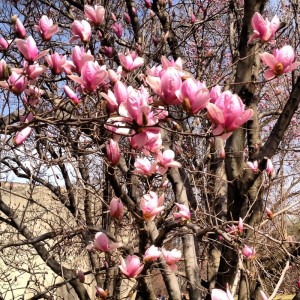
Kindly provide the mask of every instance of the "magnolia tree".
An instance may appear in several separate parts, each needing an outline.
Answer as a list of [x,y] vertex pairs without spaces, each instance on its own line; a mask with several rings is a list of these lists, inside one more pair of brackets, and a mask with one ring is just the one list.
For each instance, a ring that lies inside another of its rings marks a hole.
[[[12,272],[22,272],[30,275],[23,288],[23,294],[35,290],[31,299],[50,298],[60,286],[66,285],[81,299],[152,299],[160,293],[173,300],[181,299],[183,294],[190,299],[234,299],[271,299],[280,291],[294,292],[296,272],[288,272],[297,265],[297,238],[289,235],[288,226],[297,220],[299,173],[299,132],[297,110],[300,99],[300,79],[297,75],[299,42],[298,5],[295,1],[269,2],[261,0],[200,1],[128,0],[113,1],[83,0],[22,0],[2,1],[0,49],[1,129],[1,174],[0,215],[3,261],[2,282]],[[29,189],[22,197],[25,205],[14,205],[4,197],[5,190],[18,197],[13,186],[3,181],[26,181]],[[52,284],[38,277],[32,262],[38,256],[61,280]],[[51,194],[51,204],[45,204],[32,196],[41,186]],[[11,280],[4,295],[17,289]],[[291,285],[281,285],[288,277]],[[37,231],[36,222],[43,228]]]

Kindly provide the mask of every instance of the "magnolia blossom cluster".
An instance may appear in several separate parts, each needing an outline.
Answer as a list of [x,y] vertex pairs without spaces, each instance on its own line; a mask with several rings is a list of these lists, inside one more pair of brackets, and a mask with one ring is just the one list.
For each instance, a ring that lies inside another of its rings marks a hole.
[[[270,80],[277,76],[290,72],[297,68],[300,64],[300,62],[294,62],[295,57],[295,53],[293,48],[289,45],[285,45],[280,49],[274,49],[273,55],[267,52],[265,52],[260,55],[261,59],[269,68],[264,74],[264,78],[267,80]],[[274,37],[276,33],[280,26],[280,21],[278,17],[274,16],[270,23],[268,19],[264,19],[260,14],[256,12],[253,16],[251,24],[254,30],[254,32],[251,36],[248,42],[249,43],[259,38],[261,42],[266,42],[275,43]]]

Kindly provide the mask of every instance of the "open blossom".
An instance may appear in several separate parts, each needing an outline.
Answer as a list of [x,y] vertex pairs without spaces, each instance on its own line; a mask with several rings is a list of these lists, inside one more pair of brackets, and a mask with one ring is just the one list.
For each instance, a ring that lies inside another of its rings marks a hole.
[[111,200],[109,208],[111,218],[122,219],[124,211],[124,206],[121,200],[121,199],[115,197]]
[[39,25],[35,25],[35,29],[39,32],[44,40],[49,41],[54,34],[58,32],[59,28],[58,29],[58,24],[53,24],[53,23],[52,19],[50,19],[45,15],[43,15],[39,21]]
[[119,107],[119,113],[123,118],[124,122],[129,123],[133,123],[139,126],[152,126],[158,123],[159,119],[154,113],[151,106],[149,104],[151,103],[151,99],[146,89],[142,86],[139,90],[135,89],[130,86],[127,89],[128,93],[128,97],[125,102],[122,102]]
[[175,203],[175,204],[178,208],[178,212],[173,214],[175,218],[176,219],[185,220],[189,220],[191,216],[190,211],[188,207],[186,205],[182,204]]
[[21,145],[29,136],[31,133],[33,129],[32,128],[28,126],[21,130],[22,131],[17,132],[16,136],[14,138],[14,144],[17,146]]
[[9,79],[9,87],[12,92],[16,95],[20,95],[26,88],[28,83],[26,77],[16,72],[12,71],[10,76]]
[[212,89],[211,87],[210,96],[210,101],[211,103],[215,103],[215,102],[221,94],[222,93],[221,88],[221,86],[218,85],[214,86]]
[[84,13],[87,19],[88,19],[95,25],[99,25],[103,24],[105,17],[105,10],[103,6],[96,5],[93,7],[89,5],[85,5],[84,8]]
[[114,23],[112,26],[112,28],[117,37],[120,38],[122,37],[122,25],[118,23]]
[[226,292],[220,289],[212,289],[211,295],[211,299],[214,300],[234,300],[234,298],[230,291],[228,287],[227,286]]
[[81,74],[81,70],[84,64],[88,61],[94,61],[94,57],[95,56],[91,55],[90,51],[85,52],[85,50],[83,47],[75,46],[72,52],[71,58],[72,56],[72,61],[76,68],[76,72],[79,74]]
[[166,261],[166,262],[169,266],[172,272],[173,271],[177,270],[177,268],[176,264],[181,258],[182,254],[180,250],[176,249],[174,249],[170,251],[168,251],[164,249],[162,249],[162,253]]
[[266,17],[266,20],[257,12],[256,11],[252,18],[251,24],[254,30],[254,32],[251,36],[248,42],[249,43],[256,39],[260,39],[262,42],[266,42],[271,41],[271,40],[274,36],[280,25],[280,21],[278,17],[275,15],[271,21],[270,23]]
[[245,245],[242,250],[242,254],[248,259],[253,259],[255,256],[256,252],[254,248],[255,247],[252,247]]
[[120,157],[120,151],[118,142],[112,139],[111,138],[109,142],[106,146],[106,150],[108,159],[110,163],[114,166],[115,166],[119,163]]
[[64,70],[64,65],[66,62],[66,56],[64,56],[56,52],[54,52],[54,53],[45,57],[45,61],[46,61],[48,65],[51,69],[53,73],[53,74],[57,75],[61,74]]
[[48,53],[49,50],[46,50],[42,51],[39,53],[36,43],[32,36],[30,36],[25,40],[21,39],[17,39],[16,42],[17,47],[27,61],[31,62],[35,61],[44,56]]
[[72,23],[71,27],[71,31],[73,35],[70,40],[70,42],[74,42],[72,41],[79,39],[83,42],[87,42],[90,40],[92,33],[91,27],[89,23],[85,20],[79,21],[80,20],[76,20]]
[[105,79],[107,77],[107,73],[105,69],[105,66],[100,67],[98,63],[97,62],[87,61],[84,65],[81,70],[81,77],[79,77],[75,75],[68,75],[69,78],[78,83],[79,83],[84,91],[89,92],[95,91]]
[[137,55],[135,51],[134,51],[130,53],[126,55],[125,55],[121,53],[118,54],[121,64],[124,69],[124,70],[128,71],[128,72],[133,70],[136,69],[144,64],[144,59],[138,56]]
[[149,194],[144,195],[141,199],[140,206],[143,213],[143,216],[146,221],[152,221],[155,217],[158,214],[162,211],[163,211],[165,207],[163,206],[164,200],[164,194],[162,194],[159,198],[156,193],[150,190]]
[[157,260],[161,254],[161,250],[160,252],[157,247],[153,245],[147,249],[144,256],[144,260],[145,262],[149,262]]
[[126,276],[130,278],[134,278],[138,276],[142,270],[143,269],[143,265],[141,262],[139,257],[135,255],[128,255],[125,260],[121,256],[121,264],[119,267],[122,273]]
[[46,72],[47,68],[46,66],[40,65],[37,63],[30,64],[26,61],[23,61],[23,64],[25,72],[28,77],[28,79],[33,80],[37,79],[40,75]]
[[117,111],[121,103],[126,102],[128,97],[128,92],[127,87],[124,83],[119,80],[115,83],[113,92],[110,90],[108,90],[107,94],[105,93],[101,93],[102,96],[107,100],[108,104],[108,108],[110,112],[114,112]]
[[208,117],[214,125],[213,134],[216,135],[223,135],[224,138],[228,137],[230,133],[241,126],[251,118],[253,114],[253,110],[249,109],[245,110],[245,106],[240,98],[236,94],[232,94],[230,91],[226,91],[220,94],[215,103],[208,103],[207,108]]
[[177,97],[181,102],[181,104],[184,110],[189,114],[195,114],[206,107],[210,99],[210,95],[208,90],[205,85],[205,84],[197,80],[191,79],[193,78],[187,78],[182,84],[179,90],[175,92]]
[[182,82],[181,75],[175,67],[169,67],[166,69],[164,69],[159,72],[159,76],[155,76],[149,75],[147,76],[146,81],[153,90],[162,100],[165,104],[172,105],[177,105],[181,104],[181,102],[176,95],[176,91],[178,91],[181,87]]
[[175,154],[173,150],[168,149],[163,152],[160,151],[155,154],[155,156],[158,166],[159,166],[158,171],[161,175],[163,175],[167,172],[168,168],[173,167],[181,167],[181,164],[178,162],[174,160]]
[[142,175],[150,176],[156,172],[157,167],[156,163],[152,163],[146,158],[137,158],[134,165],[135,168],[134,173]]
[[98,250],[104,252],[112,251],[121,246],[121,244],[119,243],[114,243],[110,242],[106,234],[101,232],[97,232],[95,236],[94,242],[87,246],[87,249],[90,250]]
[[300,62],[294,62],[295,57],[295,53],[293,48],[289,45],[285,45],[280,49],[276,49],[274,50],[273,55],[266,52],[265,52],[260,55],[261,59],[270,69],[269,69],[265,72],[264,77],[267,81],[275,77],[292,71],[297,68],[300,64]]
[[160,130],[157,126],[152,128],[145,128],[147,129],[140,132],[131,137],[130,138],[130,143],[132,148],[137,149],[142,149],[145,155],[149,155],[150,153],[148,152],[154,153],[158,152],[161,149],[162,145],[162,140],[160,132]]

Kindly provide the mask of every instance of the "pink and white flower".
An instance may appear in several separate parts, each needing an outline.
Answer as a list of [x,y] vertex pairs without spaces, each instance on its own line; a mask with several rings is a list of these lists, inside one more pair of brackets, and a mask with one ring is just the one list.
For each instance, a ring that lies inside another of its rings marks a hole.
[[144,256],[144,262],[149,262],[156,261],[159,257],[161,255],[161,251],[158,250],[158,247],[157,247],[153,245],[147,249]]
[[121,256],[121,264],[119,267],[122,273],[126,276],[130,278],[136,278],[141,272],[143,268],[143,264],[141,262],[139,257],[135,255],[128,255],[125,260]]
[[261,59],[269,68],[266,72],[265,71],[264,77],[267,81],[275,77],[292,71],[297,68],[300,64],[300,62],[294,62],[295,57],[295,53],[293,48],[289,45],[285,45],[280,49],[275,49],[273,53],[273,55],[266,52],[265,52],[260,55]]
[[182,254],[180,250],[176,249],[174,249],[170,251],[168,251],[164,249],[162,249],[162,254],[165,259],[167,264],[168,264],[172,272],[177,270],[177,266],[176,264],[181,258]]
[[275,15],[271,21],[270,23],[266,17],[266,21],[258,12],[254,12],[256,13],[253,15],[251,23],[254,30],[254,32],[249,39],[248,43],[249,43],[256,39],[260,39],[263,42],[275,42],[271,40],[274,36],[280,25],[280,21],[278,17]]
[[57,33],[59,29],[58,26],[58,24],[53,24],[53,23],[52,19],[50,19],[45,15],[43,15],[39,21],[39,25],[35,25],[35,29],[39,32],[44,40],[49,41],[53,35]]
[[164,200],[164,194],[162,194],[159,198],[156,193],[150,190],[149,194],[144,195],[141,199],[140,206],[143,213],[143,216],[146,221],[152,221],[155,217],[157,215],[164,210],[165,207],[163,206]]
[[103,6],[96,5],[93,7],[89,5],[85,5],[84,8],[84,13],[87,19],[91,21],[93,24],[98,26],[99,25],[103,24],[105,19],[105,10]]

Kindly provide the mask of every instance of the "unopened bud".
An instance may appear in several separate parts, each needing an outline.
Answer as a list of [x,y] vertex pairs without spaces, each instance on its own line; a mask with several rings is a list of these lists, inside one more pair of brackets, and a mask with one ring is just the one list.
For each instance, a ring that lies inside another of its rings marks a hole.
[[273,219],[274,215],[273,217],[273,212],[268,208],[266,208],[267,217],[270,219]]

